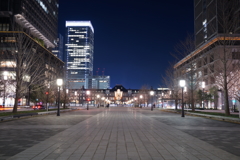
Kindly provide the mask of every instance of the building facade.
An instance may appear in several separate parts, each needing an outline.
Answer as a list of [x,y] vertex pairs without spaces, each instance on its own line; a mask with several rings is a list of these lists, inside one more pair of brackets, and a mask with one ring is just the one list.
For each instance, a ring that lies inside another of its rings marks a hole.
[[223,22],[225,21],[223,18],[223,13],[227,14],[225,18],[229,18],[233,16],[237,16],[240,4],[238,0],[225,1],[227,0],[194,0],[194,26],[195,44],[196,48],[197,48],[209,41],[215,36],[219,34],[227,34],[240,33],[239,26],[239,24],[233,24],[240,20],[234,19],[233,20],[235,21],[229,21]]
[[[20,105],[26,105],[27,101],[29,102],[30,87],[39,86],[55,85],[55,79],[63,76],[62,73],[64,64],[61,60],[52,54],[51,49],[56,46],[58,17],[58,0],[45,1],[41,0],[0,0],[0,48],[1,58],[0,56],[1,94],[2,98],[0,103],[4,105],[12,106],[18,89],[18,98],[23,98]],[[16,90],[17,84],[17,83],[21,82],[21,86]]]
[[[145,107],[149,106],[152,104],[156,104],[156,107],[163,108],[175,108],[174,103],[172,103],[172,99],[171,92],[168,88],[148,89],[143,90],[137,89],[127,89],[123,86],[119,84],[115,86],[111,89],[87,89],[83,88],[79,89],[70,89],[68,93],[69,103],[70,101],[71,106],[83,106],[87,104],[94,105],[95,107],[99,105],[104,106],[105,106],[110,103],[110,106],[125,105],[140,107],[140,106]],[[150,92],[151,91],[155,92],[154,93],[151,97]]]
[[[234,1],[214,0],[210,1],[204,0],[194,0],[194,16],[195,46],[195,50],[174,65],[175,72],[174,73],[176,85],[177,86],[180,79],[185,79],[189,93],[188,94],[191,100],[197,97],[191,96],[191,93],[195,93],[199,90],[203,90],[204,93],[210,93],[214,88],[218,91],[213,97],[215,101],[207,101],[199,102],[198,107],[204,107],[219,109],[224,109],[223,94],[223,79],[225,75],[229,84],[233,82],[228,81],[233,78],[230,77],[237,73],[239,69],[236,64],[239,63],[240,40],[239,27],[240,21],[237,17],[240,10],[240,5],[239,1],[233,0]],[[231,101],[233,97],[229,96],[229,101]],[[205,84],[204,88],[202,84]]]
[[67,69],[67,74],[68,88],[71,89],[78,89],[84,86],[84,88],[91,88],[91,77],[93,74],[93,65],[94,43],[94,30],[92,25],[90,21],[66,21],[66,41]]
[[0,0],[0,9],[1,23],[0,28],[2,28],[2,30],[13,30],[13,23],[14,21],[21,25],[25,30],[29,30],[31,34],[32,35],[37,39],[42,40],[46,48],[54,48],[57,42],[58,15],[58,6],[59,8],[58,0],[45,1],[41,0]]
[[91,89],[109,89],[110,87],[110,76],[92,76],[91,81],[92,79],[91,85],[92,83]]
[[59,33],[57,41],[57,45],[53,50],[52,48],[52,53],[56,56],[63,61],[64,61],[64,51],[63,53],[64,49],[64,39],[62,35],[60,34]]

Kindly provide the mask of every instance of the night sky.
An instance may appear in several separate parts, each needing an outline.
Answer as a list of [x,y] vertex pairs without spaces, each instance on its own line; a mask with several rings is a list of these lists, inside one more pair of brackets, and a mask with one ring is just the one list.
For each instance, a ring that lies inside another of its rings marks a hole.
[[155,88],[164,86],[164,85],[161,79],[169,65],[174,60],[170,53],[174,52],[174,48],[180,40],[184,40],[187,36],[188,33],[192,34],[194,29],[193,18],[194,13],[193,4],[193,0],[171,0],[167,1],[155,0],[59,0],[59,32],[65,36],[65,20],[74,20],[78,21],[85,20],[90,20],[94,28],[94,44],[94,75],[99,67],[100,69],[99,75],[102,75],[102,71],[105,67],[104,75],[111,75],[111,87],[113,87],[117,84],[122,84],[125,88],[138,89],[145,85],[151,86]]

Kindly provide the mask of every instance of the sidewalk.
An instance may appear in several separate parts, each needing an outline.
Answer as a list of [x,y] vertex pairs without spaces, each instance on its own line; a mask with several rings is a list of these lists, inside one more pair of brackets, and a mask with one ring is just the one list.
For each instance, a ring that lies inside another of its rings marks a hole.
[[[234,118],[221,116],[217,115],[213,115],[198,113],[193,113],[189,112],[186,110],[184,111],[185,115],[195,116],[208,118],[222,121],[237,123],[240,123],[240,118]],[[180,114],[182,112],[180,111],[172,110],[160,109],[163,111],[169,112],[176,113]],[[224,113],[223,111],[219,111],[207,110],[199,110],[199,112],[213,112]],[[237,115],[240,113],[230,113],[233,114],[237,114]]]
[[[63,160],[91,160],[112,160],[116,159],[121,160],[129,159],[130,160],[139,159],[146,160],[150,159],[163,160],[163,159],[168,160],[182,159],[195,160],[203,159],[224,160],[228,159],[235,160],[239,160],[240,158],[223,150],[222,150],[192,136],[152,118],[139,113],[137,109],[120,107],[115,107],[113,108],[105,109],[104,111],[81,122],[41,142],[10,158],[10,160],[36,160],[43,159],[48,160],[52,159]],[[148,110],[144,112],[152,113],[154,112]],[[93,109],[87,112],[95,111]]]

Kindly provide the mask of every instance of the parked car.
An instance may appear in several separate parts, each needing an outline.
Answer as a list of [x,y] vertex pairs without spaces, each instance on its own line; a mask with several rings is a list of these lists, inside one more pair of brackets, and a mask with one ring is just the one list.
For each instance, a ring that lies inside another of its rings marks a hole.
[[41,105],[36,105],[31,107],[35,110],[47,109],[44,107],[46,106]]

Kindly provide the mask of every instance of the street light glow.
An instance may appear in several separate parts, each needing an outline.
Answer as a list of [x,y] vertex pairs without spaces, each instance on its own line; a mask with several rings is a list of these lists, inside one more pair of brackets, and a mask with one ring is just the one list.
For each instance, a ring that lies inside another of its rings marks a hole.
[[63,80],[61,79],[57,79],[57,85],[60,86],[63,84]]
[[179,83],[180,87],[185,87],[186,84],[185,80],[180,80]]
[[205,82],[203,80],[202,85],[203,90],[205,87]]

